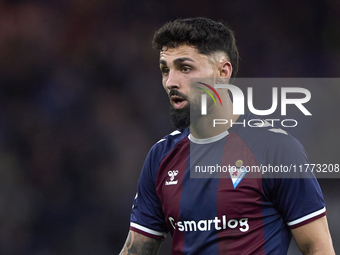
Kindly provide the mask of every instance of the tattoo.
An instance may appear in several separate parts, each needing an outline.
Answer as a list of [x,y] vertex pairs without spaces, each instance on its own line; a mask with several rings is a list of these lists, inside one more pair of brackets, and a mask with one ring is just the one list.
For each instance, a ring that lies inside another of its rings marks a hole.
[[137,254],[137,248],[135,244],[134,246],[134,232],[132,232],[130,231],[129,233],[127,242],[126,247],[128,251],[128,254]]
[[156,255],[158,252],[161,242],[161,240],[157,240],[152,238],[147,237],[138,233],[131,231],[130,231],[127,238],[126,242],[120,254],[121,255]]
[[130,231],[128,235],[127,242],[126,240],[126,245],[128,250],[130,249],[133,243],[134,239],[134,232],[132,232]]

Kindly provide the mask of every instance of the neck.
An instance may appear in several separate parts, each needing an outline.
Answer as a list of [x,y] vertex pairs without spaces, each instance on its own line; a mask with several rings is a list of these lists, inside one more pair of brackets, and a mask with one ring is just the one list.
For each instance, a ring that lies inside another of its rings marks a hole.
[[[232,111],[233,107],[232,108],[232,103],[229,97],[227,101],[223,102],[223,106],[217,108],[212,112],[200,117],[200,118],[190,124],[189,128],[192,136],[197,139],[204,139],[216,136],[226,131],[231,127],[230,123],[232,120],[233,124],[238,119],[239,115],[233,115]],[[216,120],[218,119],[221,121],[215,121],[215,128],[214,125],[214,120]]]

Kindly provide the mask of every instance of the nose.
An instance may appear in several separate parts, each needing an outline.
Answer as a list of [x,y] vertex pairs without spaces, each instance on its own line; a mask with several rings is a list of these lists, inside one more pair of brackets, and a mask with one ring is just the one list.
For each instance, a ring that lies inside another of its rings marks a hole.
[[173,89],[179,89],[180,87],[180,81],[178,72],[175,70],[170,70],[170,71],[165,82],[165,86],[168,91],[172,90]]

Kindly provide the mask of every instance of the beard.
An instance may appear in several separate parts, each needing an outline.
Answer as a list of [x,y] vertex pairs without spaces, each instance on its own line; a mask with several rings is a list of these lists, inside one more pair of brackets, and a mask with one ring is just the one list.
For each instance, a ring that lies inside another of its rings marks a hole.
[[[189,102],[188,97],[181,93],[175,90],[174,90],[170,92],[169,96],[175,95],[179,96],[185,99],[187,102],[186,106],[180,109],[175,109],[171,103],[169,113],[170,117],[170,121],[175,128],[178,129],[184,129],[190,126],[191,123],[198,123],[199,120],[202,119],[201,110],[201,103],[199,99],[199,97],[189,100],[192,102]],[[213,107],[213,102],[208,101],[208,110],[212,105]]]
[[177,96],[182,98],[182,99],[187,101],[187,103],[183,108],[179,109],[175,109],[173,105],[171,103],[170,106],[169,114],[170,116],[170,121],[175,128],[179,129],[183,129],[189,126],[190,124],[190,104],[187,96],[180,92],[176,90],[171,90],[169,94],[169,97],[173,96]]
[[175,128],[178,129],[182,129],[186,128],[190,126],[190,106],[189,102],[186,106],[181,109],[176,109],[172,106],[174,105],[170,105],[169,116],[170,114],[170,121]]

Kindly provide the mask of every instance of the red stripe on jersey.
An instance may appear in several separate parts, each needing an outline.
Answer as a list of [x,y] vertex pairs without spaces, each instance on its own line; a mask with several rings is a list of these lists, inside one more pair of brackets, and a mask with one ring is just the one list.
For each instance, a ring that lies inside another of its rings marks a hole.
[[301,222],[297,224],[290,226],[288,227],[291,229],[297,228],[304,225],[314,221],[326,215],[327,214],[326,210],[325,212],[321,214],[311,218],[307,220]]
[[[264,247],[265,240],[264,236],[261,206],[262,190],[262,181],[261,177],[251,176],[253,174],[248,172],[234,189],[232,180],[229,172],[223,172],[220,177],[217,198],[217,213],[218,218],[222,219],[221,226],[224,229],[218,232],[219,246],[219,254],[241,254],[265,254]],[[221,165],[224,166],[236,166],[236,161],[238,166],[242,163],[243,166],[253,166],[258,164],[254,156],[248,147],[243,141],[235,132],[231,132],[226,139]]]
[[131,226],[130,225],[130,230],[131,230],[138,233],[151,238],[156,239],[164,240],[164,236],[160,236],[151,234],[144,231],[138,229]]
[[[184,237],[184,232],[173,230],[177,227],[175,224],[175,219],[180,221],[180,206],[182,190],[182,181],[186,170],[188,157],[190,150],[190,143],[187,137],[182,139],[162,161],[159,168],[156,183],[156,192],[161,202],[168,229],[173,236],[172,246],[172,254],[182,254],[185,240]],[[174,178],[170,179],[172,175]]]

